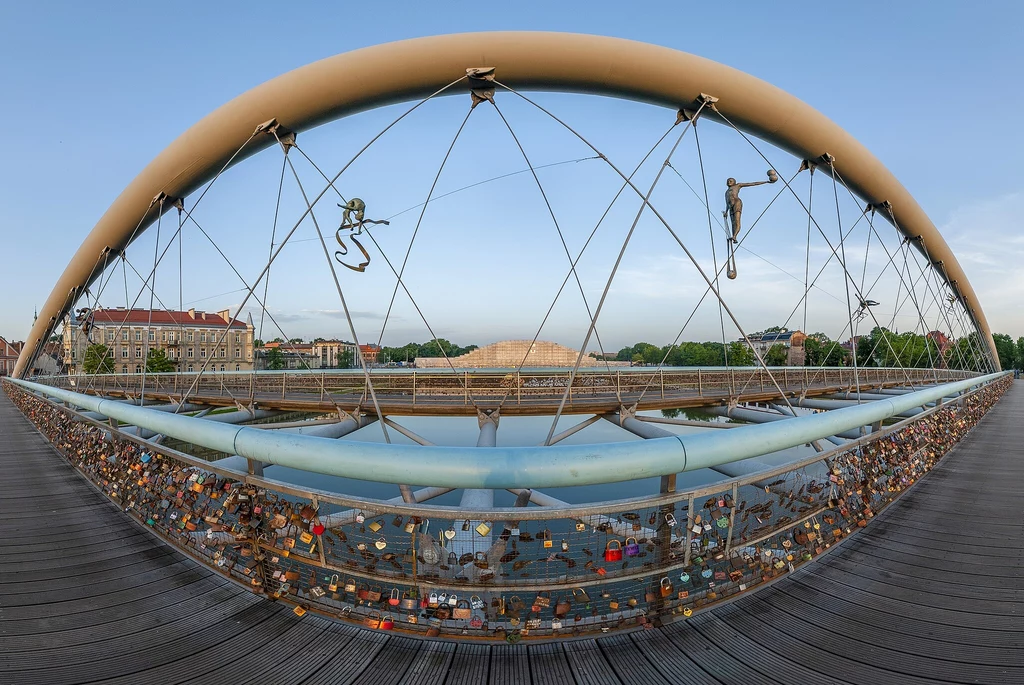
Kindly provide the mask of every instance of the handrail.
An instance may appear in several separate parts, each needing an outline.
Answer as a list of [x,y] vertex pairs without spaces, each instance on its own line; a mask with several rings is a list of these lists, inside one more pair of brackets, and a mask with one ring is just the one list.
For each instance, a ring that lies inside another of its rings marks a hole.
[[883,400],[773,423],[741,427],[733,430],[597,445],[557,445],[546,447],[498,447],[492,448],[415,446],[354,442],[226,425],[151,410],[16,379],[9,381],[25,388],[125,422],[212,449],[264,462],[323,474],[397,484],[410,482],[451,487],[498,489],[571,486],[615,483],[700,469],[725,464],[800,445],[897,416],[903,412],[1002,378],[1005,371],[932,387]]

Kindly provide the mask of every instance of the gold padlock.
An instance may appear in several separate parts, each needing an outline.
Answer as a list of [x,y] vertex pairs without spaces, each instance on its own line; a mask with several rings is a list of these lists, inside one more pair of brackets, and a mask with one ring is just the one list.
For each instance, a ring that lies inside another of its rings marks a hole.
[[382,524],[374,520],[368,527],[372,532],[376,533],[382,528]]
[[476,532],[481,536],[485,536],[489,534],[491,530],[491,526],[489,522],[482,522],[476,526]]

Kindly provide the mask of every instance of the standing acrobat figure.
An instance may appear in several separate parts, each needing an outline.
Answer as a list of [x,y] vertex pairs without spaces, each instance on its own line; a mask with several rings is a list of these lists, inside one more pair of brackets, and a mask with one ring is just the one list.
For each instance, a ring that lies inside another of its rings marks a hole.
[[771,169],[767,173],[768,180],[764,181],[744,183],[739,183],[733,178],[727,179],[727,190],[725,196],[727,209],[723,213],[723,218],[727,218],[730,222],[731,228],[731,235],[728,240],[728,252],[727,273],[728,279],[735,279],[737,275],[735,256],[735,248],[741,228],[742,201],[739,196],[740,190],[745,187],[751,187],[776,182],[778,177],[775,171]]
[[727,210],[722,214],[730,219],[732,233],[731,238],[733,242],[737,241],[741,228],[742,201],[739,196],[740,190],[745,187],[751,187],[765,184],[774,183],[778,180],[777,174],[773,169],[767,172],[768,181],[764,181],[744,183],[739,183],[733,178],[726,179],[728,188],[725,195]]

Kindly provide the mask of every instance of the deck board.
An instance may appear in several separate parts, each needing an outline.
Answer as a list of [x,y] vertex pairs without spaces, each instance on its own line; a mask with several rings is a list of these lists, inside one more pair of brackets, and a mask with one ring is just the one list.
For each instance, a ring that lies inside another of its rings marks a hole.
[[340,624],[312,614],[297,619],[287,607],[258,597],[172,548],[124,514],[70,467],[0,392],[0,683],[129,683],[136,685],[172,683],[448,683],[452,685],[522,683],[867,683],[1024,683],[1024,496],[1018,486],[1024,479],[1024,384],[1018,383],[955,451],[862,532],[772,586],[662,628],[551,643],[496,645],[418,640]]

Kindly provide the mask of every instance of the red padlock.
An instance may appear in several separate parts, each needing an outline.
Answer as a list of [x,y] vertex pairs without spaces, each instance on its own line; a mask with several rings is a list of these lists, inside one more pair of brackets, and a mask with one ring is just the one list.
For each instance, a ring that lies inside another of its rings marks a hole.
[[607,541],[604,555],[605,561],[612,562],[621,561],[623,557],[621,542],[617,539]]
[[394,626],[394,620],[391,614],[385,614],[380,623],[380,630],[393,630]]
[[326,528],[321,522],[317,521],[312,527],[313,534],[317,535],[321,535],[325,532]]
[[393,588],[390,594],[388,601],[389,605],[394,606],[398,606],[401,600],[399,588]]

